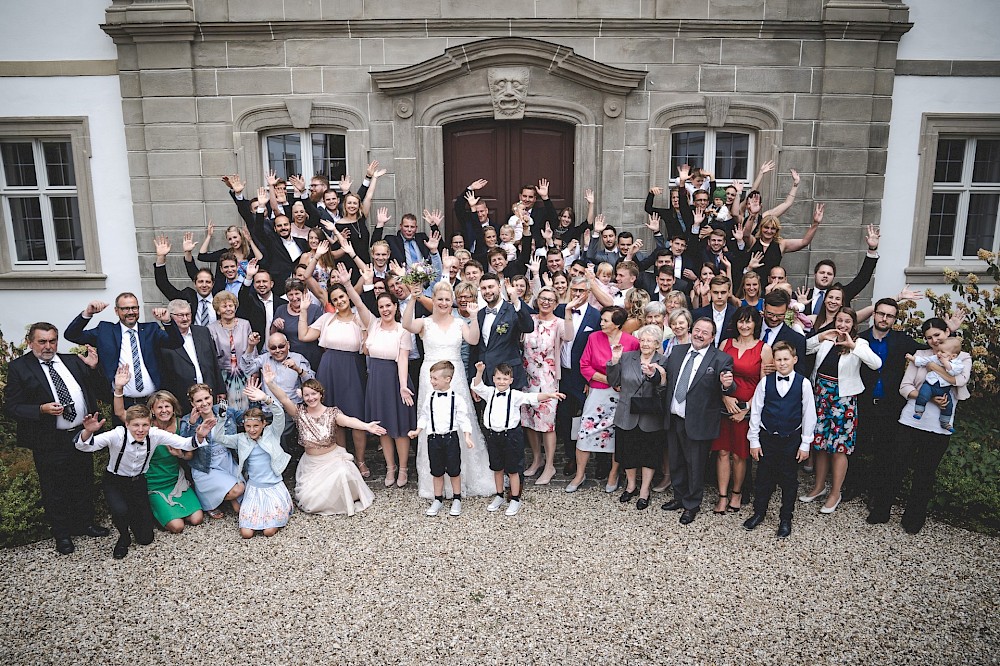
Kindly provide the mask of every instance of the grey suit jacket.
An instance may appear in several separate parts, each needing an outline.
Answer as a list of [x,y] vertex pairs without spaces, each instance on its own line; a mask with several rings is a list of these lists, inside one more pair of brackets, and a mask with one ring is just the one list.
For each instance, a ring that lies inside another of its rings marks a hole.
[[[651,414],[631,414],[631,397],[653,397],[660,382],[660,376],[658,372],[648,381],[642,372],[640,360],[641,351],[623,352],[618,364],[613,364],[609,361],[606,368],[610,386],[620,387],[620,393],[615,412],[614,425],[625,430],[630,430],[637,427],[644,432],[655,432],[663,429],[663,413]],[[650,362],[664,366],[665,358],[660,352],[656,352]]]

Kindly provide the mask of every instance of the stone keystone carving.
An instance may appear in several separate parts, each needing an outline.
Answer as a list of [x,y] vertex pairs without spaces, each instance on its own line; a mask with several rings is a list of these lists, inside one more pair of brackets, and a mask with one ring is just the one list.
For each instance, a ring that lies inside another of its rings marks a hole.
[[529,67],[500,67],[487,69],[488,80],[494,111],[494,117],[498,120],[512,120],[523,119],[525,111],[525,104],[528,93]]

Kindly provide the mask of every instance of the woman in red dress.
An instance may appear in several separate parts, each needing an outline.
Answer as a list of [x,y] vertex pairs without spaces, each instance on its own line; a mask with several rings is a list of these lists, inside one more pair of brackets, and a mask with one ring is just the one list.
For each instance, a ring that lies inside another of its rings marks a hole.
[[719,498],[713,513],[723,514],[727,511],[738,512],[742,507],[742,486],[746,470],[746,460],[749,454],[748,430],[749,426],[749,404],[759,381],[766,374],[764,368],[772,364],[772,353],[769,345],[760,340],[762,316],[754,306],[740,306],[733,315],[731,322],[730,338],[724,341],[721,349],[734,358],[733,372],[736,388],[732,396],[723,396],[724,408],[731,416],[722,420],[719,437],[713,442],[712,450],[717,452],[717,478]]

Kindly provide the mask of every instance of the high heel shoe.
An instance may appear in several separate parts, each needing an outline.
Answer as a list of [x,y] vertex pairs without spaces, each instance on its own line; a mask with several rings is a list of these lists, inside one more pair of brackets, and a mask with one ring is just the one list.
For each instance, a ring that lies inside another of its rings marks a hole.
[[825,488],[815,495],[803,495],[799,497],[799,501],[803,503],[811,503],[820,498],[824,496],[829,492],[829,488]]
[[398,477],[396,481],[396,486],[400,488],[405,487],[408,482],[408,472],[406,467],[402,467],[399,471]]
[[841,502],[843,498],[842,494],[840,494],[835,504],[831,507],[824,506],[820,508],[820,513],[827,514],[831,514],[835,512]]
[[578,483],[574,483],[571,481],[565,488],[565,492],[570,493],[576,492],[579,488],[581,486],[586,482],[586,476]]
[[544,472],[535,480],[534,485],[548,485],[555,474],[555,470],[554,467],[550,473]]
[[384,482],[385,487],[389,487],[393,486],[396,482],[396,473],[398,468],[394,466],[387,468],[386,476]]
[[722,515],[727,513],[728,508],[729,494],[725,494],[719,493],[719,502],[726,501],[726,505],[721,510],[713,509],[713,513],[717,515]]
[[360,462],[357,466],[363,478],[370,478],[371,474],[370,470],[364,462]]

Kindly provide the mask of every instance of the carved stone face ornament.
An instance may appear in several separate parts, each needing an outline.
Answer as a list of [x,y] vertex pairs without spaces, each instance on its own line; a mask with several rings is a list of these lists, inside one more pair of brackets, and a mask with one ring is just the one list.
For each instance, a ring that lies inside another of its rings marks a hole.
[[529,69],[525,67],[509,67],[507,68],[491,68],[487,69],[489,87],[492,99],[495,120],[507,120],[522,119],[524,115],[529,81]]

